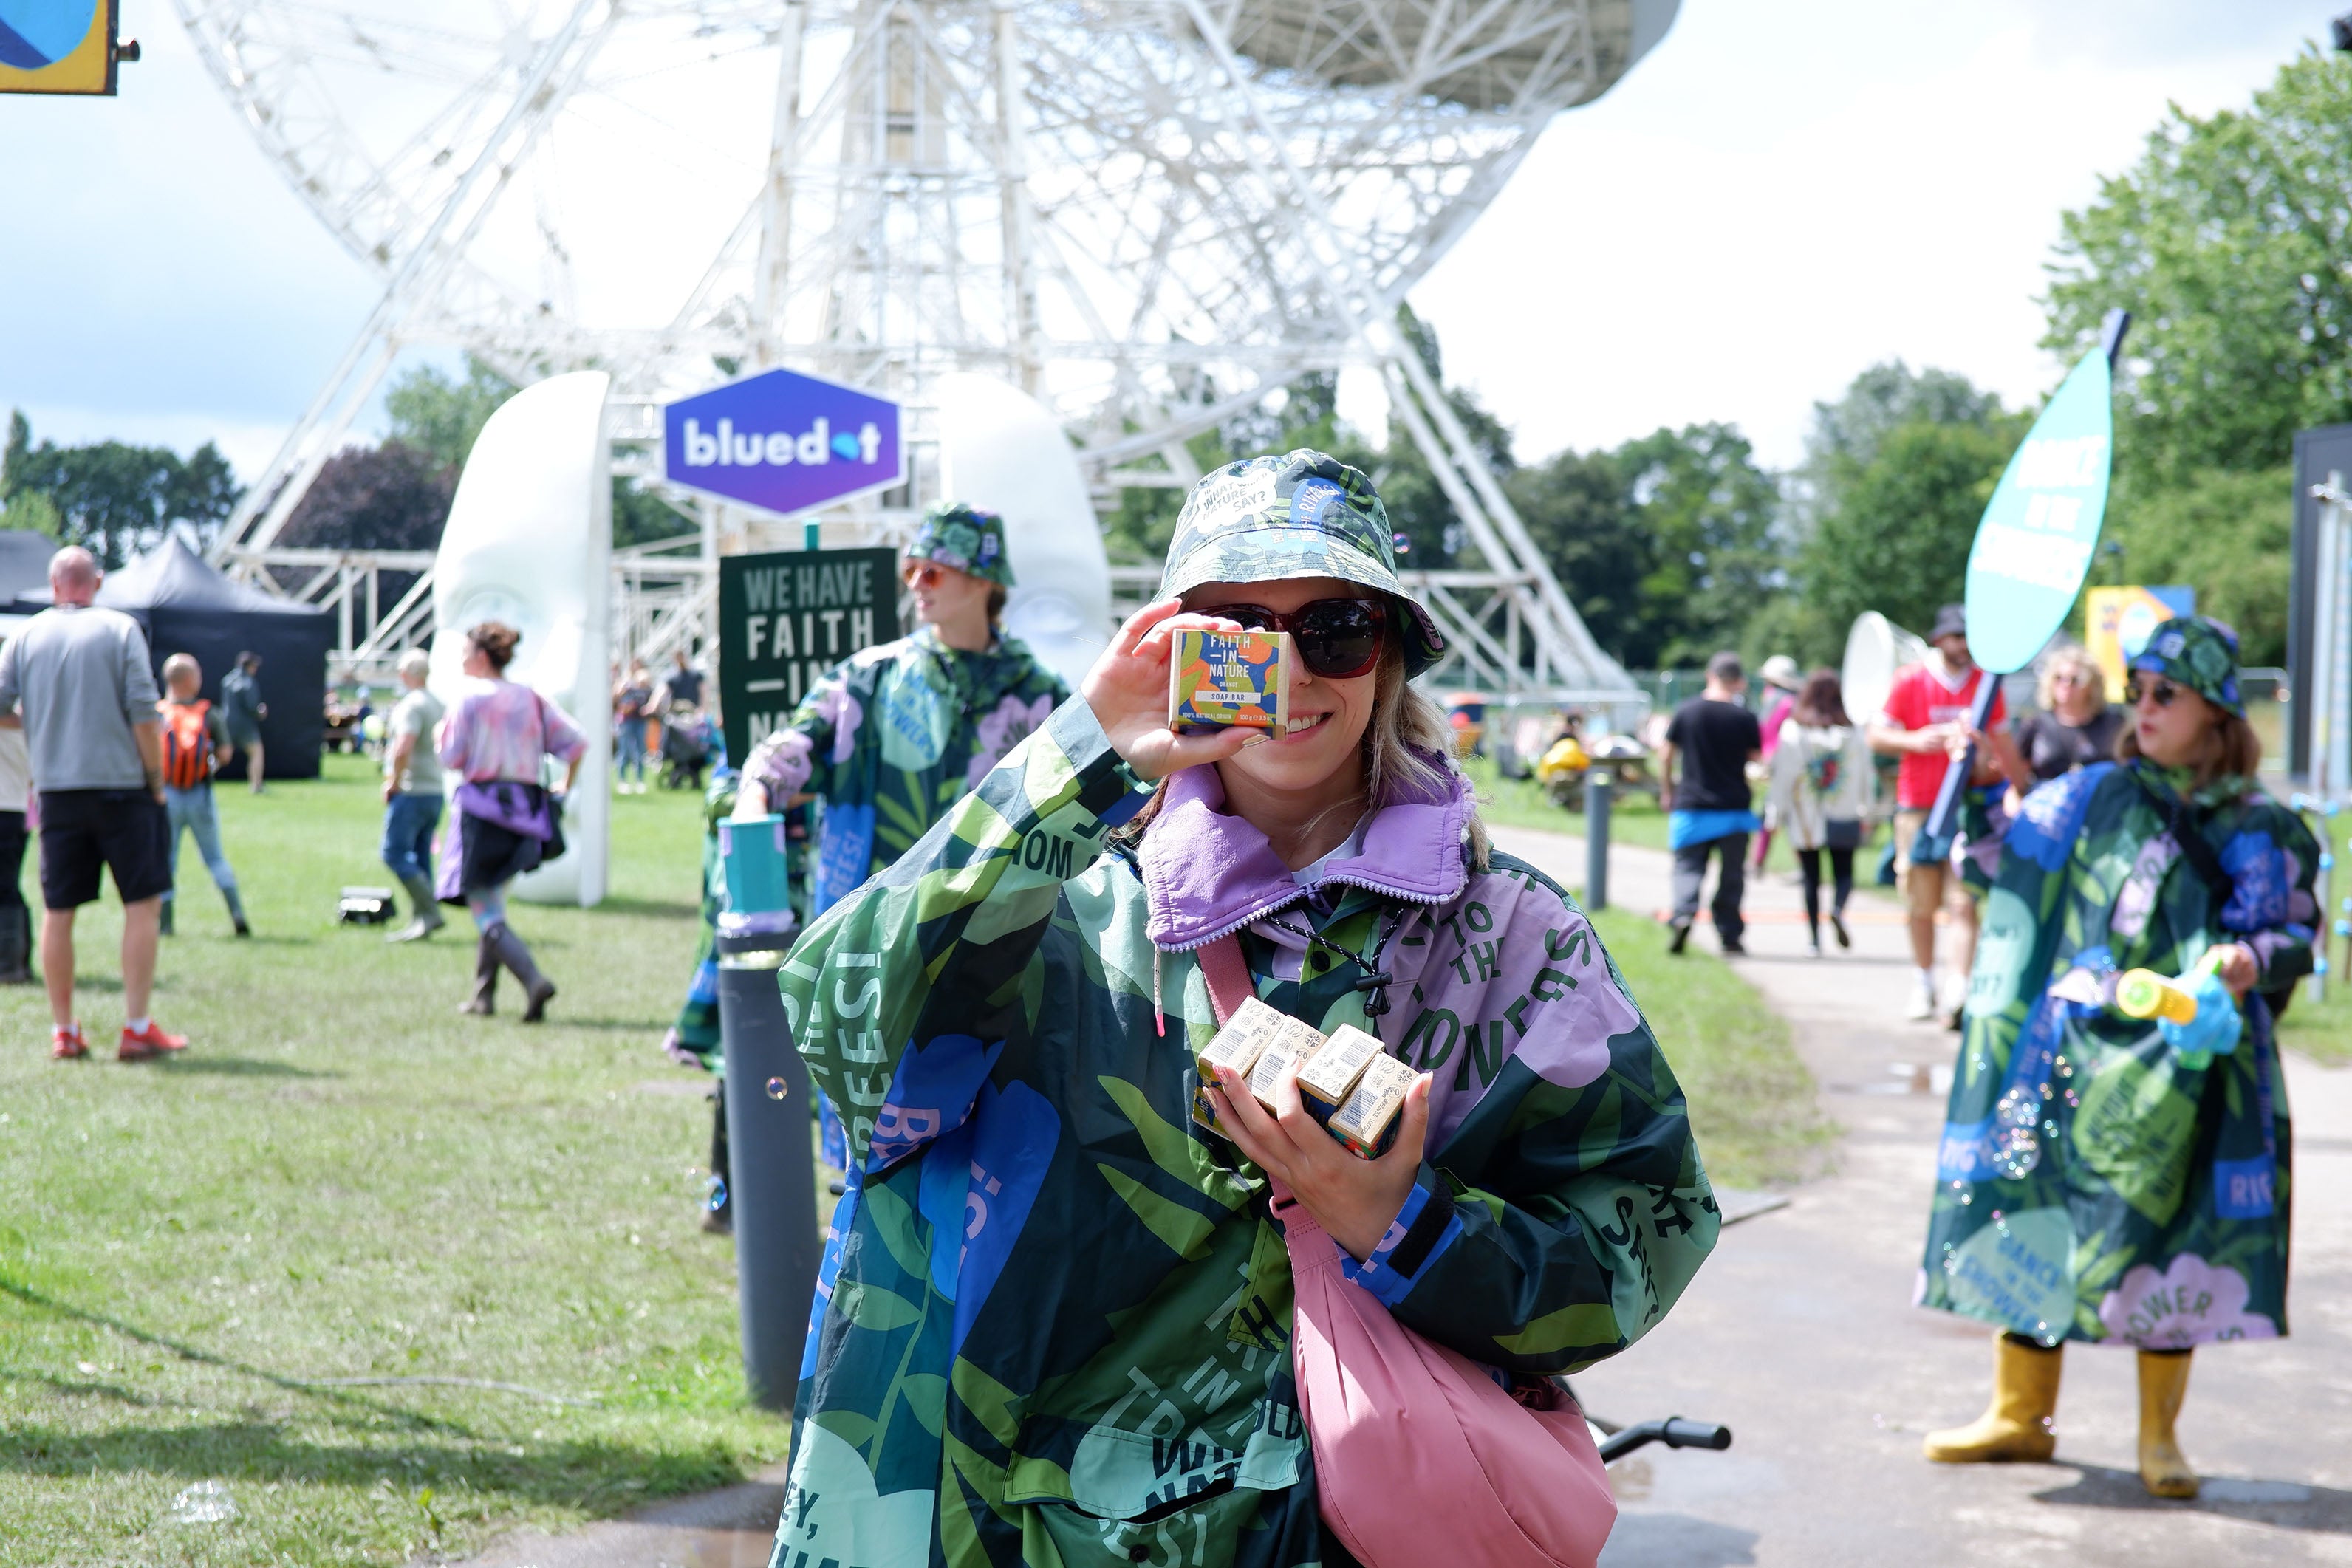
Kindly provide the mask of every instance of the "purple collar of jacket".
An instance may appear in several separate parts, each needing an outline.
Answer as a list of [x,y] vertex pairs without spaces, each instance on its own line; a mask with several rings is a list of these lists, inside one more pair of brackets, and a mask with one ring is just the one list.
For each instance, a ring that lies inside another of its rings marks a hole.
[[[1141,841],[1137,856],[1149,909],[1148,935],[1164,951],[1189,951],[1240,929],[1307,896],[1262,832],[1241,817],[1223,811],[1224,795],[1216,768],[1203,765],[1171,776],[1165,802]],[[1421,904],[1441,904],[1458,896],[1469,880],[1463,838],[1474,808],[1467,780],[1449,768],[1444,784],[1433,794],[1395,801],[1377,811],[1364,829],[1361,853],[1328,862],[1322,878]]]

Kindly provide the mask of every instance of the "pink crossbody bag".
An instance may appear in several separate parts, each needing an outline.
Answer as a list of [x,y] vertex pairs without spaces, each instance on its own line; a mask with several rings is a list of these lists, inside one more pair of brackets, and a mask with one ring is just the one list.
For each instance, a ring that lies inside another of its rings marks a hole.
[[[1293,1358],[1298,1401],[1309,1437],[1323,1522],[1367,1568],[1426,1568],[1433,1563],[1470,1563],[1481,1568],[1592,1568],[1608,1536],[1616,1513],[1604,1467],[1581,1413],[1563,1392],[1549,1410],[1519,1404],[1488,1368],[1398,1323],[1382,1302],[1341,1273],[1339,1249],[1280,1181],[1274,1180],[1271,1210],[1283,1228],[1294,1278]],[[1236,937],[1229,936],[1199,950],[1200,964],[1221,1023],[1255,991]]]

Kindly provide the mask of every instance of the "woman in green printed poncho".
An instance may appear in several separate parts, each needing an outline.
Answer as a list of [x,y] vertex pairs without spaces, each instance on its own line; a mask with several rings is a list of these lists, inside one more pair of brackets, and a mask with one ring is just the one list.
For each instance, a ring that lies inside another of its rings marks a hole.
[[[2132,663],[2129,722],[2118,744],[2119,760],[2064,775],[2032,792],[2000,845],[1971,981],[1919,1289],[1922,1303],[1999,1324],[1992,1405],[1975,1424],[1928,1435],[1924,1451],[1939,1462],[2050,1458],[2063,1341],[2131,1344],[2138,1349],[2140,1475],[2152,1495],[2194,1497],[2200,1484],[2173,1436],[2195,1344],[2285,1333],[2291,1131],[2272,1024],[2295,980],[2312,970],[2318,847],[2298,817],[2254,787],[2260,750],[2238,694],[2235,636],[2217,622],[2185,616],[2163,622]],[[2177,977],[2199,998],[2193,1022],[2141,1021],[2116,1008],[2118,976],[2137,967]]]

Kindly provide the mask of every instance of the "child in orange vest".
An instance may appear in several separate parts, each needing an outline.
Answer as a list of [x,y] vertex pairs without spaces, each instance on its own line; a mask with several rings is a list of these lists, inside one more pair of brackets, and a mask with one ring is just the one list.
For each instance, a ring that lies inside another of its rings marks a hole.
[[[163,665],[168,697],[156,705],[161,722],[164,789],[170,832],[170,856],[175,887],[177,858],[183,830],[192,832],[209,873],[226,902],[238,938],[251,936],[234,872],[222,850],[211,776],[228,740],[224,719],[199,694],[202,672],[195,659],[184,653],[172,654]],[[162,932],[173,934],[174,892],[165,892],[162,908]]]

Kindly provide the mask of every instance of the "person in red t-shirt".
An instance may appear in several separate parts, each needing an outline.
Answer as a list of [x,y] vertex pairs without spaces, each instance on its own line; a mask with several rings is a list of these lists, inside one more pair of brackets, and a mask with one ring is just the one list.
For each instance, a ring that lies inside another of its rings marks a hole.
[[[1976,941],[1976,908],[1961,879],[1949,866],[1952,836],[1929,840],[1923,831],[1949,768],[1972,739],[1968,723],[1980,681],[1990,677],[1973,664],[1967,638],[1964,606],[1948,603],[1938,611],[1929,640],[1934,649],[1927,660],[1901,673],[1868,737],[1874,751],[1899,756],[1895,847],[1905,889],[1912,946],[1919,978],[1906,1017],[1915,1020],[1932,1019],[1938,1009],[1935,968],[1935,915],[1939,905],[1948,907],[1960,937],[1954,966],[1956,997],[1964,991]],[[1986,782],[2005,774],[2022,789],[2032,789],[2032,776],[2006,727],[2004,701],[1996,691],[1972,782]]]

